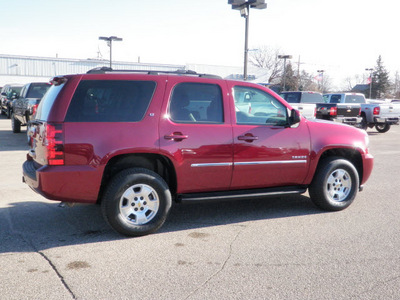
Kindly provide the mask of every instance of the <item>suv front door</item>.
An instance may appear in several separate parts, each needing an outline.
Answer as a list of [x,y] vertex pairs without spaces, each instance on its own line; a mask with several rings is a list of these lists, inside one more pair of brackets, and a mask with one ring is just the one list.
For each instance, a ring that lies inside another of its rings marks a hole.
[[[256,188],[264,188],[278,186],[301,185],[307,173],[309,165],[310,145],[309,133],[306,124],[302,121],[292,128],[287,126],[288,116],[288,110],[286,106],[272,95],[265,91],[243,83],[243,85],[230,85],[232,93],[231,103],[236,107],[236,118],[233,122],[234,150],[234,168],[231,189]],[[248,109],[243,110],[243,102],[248,103]]]

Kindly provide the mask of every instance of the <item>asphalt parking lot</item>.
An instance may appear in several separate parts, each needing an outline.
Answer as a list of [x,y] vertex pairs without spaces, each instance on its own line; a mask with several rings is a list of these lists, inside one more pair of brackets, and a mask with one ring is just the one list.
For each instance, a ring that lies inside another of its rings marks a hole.
[[27,150],[25,130],[18,134],[12,134],[10,123],[4,116],[0,116],[0,299],[310,299],[400,299],[400,198],[398,193],[400,162],[400,126],[393,126],[389,132],[380,135],[373,129],[368,129],[371,142],[371,151],[375,158],[374,170],[363,192],[359,193],[354,203],[345,211],[328,213],[315,208],[306,195],[279,198],[213,203],[175,205],[167,221],[158,233],[138,238],[125,238],[113,232],[103,220],[99,207],[95,205],[77,205],[71,208],[59,206],[59,202],[49,201],[31,191],[21,180],[21,166],[26,156]]

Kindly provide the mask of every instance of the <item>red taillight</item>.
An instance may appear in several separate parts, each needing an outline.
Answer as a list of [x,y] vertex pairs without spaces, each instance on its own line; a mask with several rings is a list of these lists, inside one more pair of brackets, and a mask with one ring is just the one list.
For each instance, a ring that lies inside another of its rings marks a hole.
[[328,113],[332,116],[336,116],[337,114],[337,107],[331,107],[330,109],[330,113]]
[[380,107],[378,106],[376,107],[374,107],[373,111],[373,115],[379,115],[380,113]]
[[46,129],[46,136],[47,144],[46,142],[47,152],[47,157],[48,165],[64,165],[64,158],[63,139],[62,124],[47,124]]
[[314,118],[316,118],[317,110],[316,106],[314,109]]
[[32,115],[33,117],[36,113],[38,106],[38,104],[34,105],[32,107]]

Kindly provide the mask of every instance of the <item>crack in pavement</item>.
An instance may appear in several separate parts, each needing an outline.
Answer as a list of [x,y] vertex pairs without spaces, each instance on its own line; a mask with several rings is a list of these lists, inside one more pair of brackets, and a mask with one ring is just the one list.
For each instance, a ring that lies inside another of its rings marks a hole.
[[6,216],[10,229],[11,233],[17,236],[23,241],[27,244],[31,246],[31,248],[43,258],[44,258],[54,271],[64,287],[69,293],[71,295],[72,299],[77,299],[77,298],[66,282],[63,277],[52,262],[50,258],[49,258],[35,246],[33,242],[22,233],[18,231],[14,228],[10,214],[9,214],[7,210]]
[[207,278],[203,283],[187,295],[184,299],[186,300],[190,298],[193,295],[201,288],[204,286],[224,270],[227,263],[230,259],[232,254],[232,249],[234,242],[237,240],[238,236],[248,227],[245,225],[241,225],[242,229],[238,231],[232,240],[229,245],[229,250],[228,254],[221,267]]

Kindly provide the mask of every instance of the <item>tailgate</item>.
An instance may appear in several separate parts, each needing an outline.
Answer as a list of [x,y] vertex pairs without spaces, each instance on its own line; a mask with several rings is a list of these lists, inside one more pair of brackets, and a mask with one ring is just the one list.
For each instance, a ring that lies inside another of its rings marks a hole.
[[395,117],[400,117],[400,104],[380,104],[380,112],[379,116],[382,117],[392,118]]
[[360,104],[337,104],[337,114],[338,116],[349,117],[356,117],[360,114],[360,110],[361,106]]

